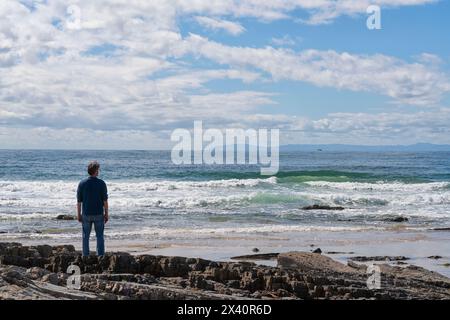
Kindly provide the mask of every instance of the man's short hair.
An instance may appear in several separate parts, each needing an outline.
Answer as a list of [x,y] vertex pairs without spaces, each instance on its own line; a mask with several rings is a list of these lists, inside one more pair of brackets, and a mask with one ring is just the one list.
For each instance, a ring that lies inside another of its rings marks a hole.
[[87,170],[89,175],[93,175],[99,170],[100,166],[100,164],[96,161],[91,161],[88,165],[88,166]]

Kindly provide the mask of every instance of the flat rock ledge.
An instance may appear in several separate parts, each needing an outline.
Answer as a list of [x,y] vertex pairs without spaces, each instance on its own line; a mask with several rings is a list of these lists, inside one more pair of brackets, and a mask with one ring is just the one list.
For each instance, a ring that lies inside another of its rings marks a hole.
[[[368,289],[367,282],[366,266],[354,263],[343,264],[323,255],[305,252],[292,252],[278,254],[278,267],[261,266],[250,262],[218,262],[195,258],[142,255],[134,256],[127,253],[109,253],[102,257],[91,256],[84,259],[71,245],[55,246],[42,245],[34,246],[23,246],[19,243],[0,243],[0,299],[36,299],[81,300],[104,299],[116,300],[141,299],[221,300],[242,299],[450,299],[450,279],[439,274],[414,266],[400,267],[383,264],[379,266],[381,270],[381,289]],[[67,287],[68,274],[66,269],[73,264],[81,269],[80,290],[71,289]]]

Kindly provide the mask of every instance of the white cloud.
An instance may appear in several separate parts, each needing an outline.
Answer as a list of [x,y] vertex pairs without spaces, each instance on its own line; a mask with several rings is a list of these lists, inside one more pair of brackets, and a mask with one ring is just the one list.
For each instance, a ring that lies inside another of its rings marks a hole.
[[[227,119],[226,125],[230,127],[247,128],[281,128],[281,144],[318,144],[323,143],[380,145],[409,144],[424,142],[443,144],[450,144],[450,108],[444,108],[418,112],[410,114],[397,112],[372,114],[366,113],[335,113],[315,120],[302,117],[283,115],[254,114],[250,112],[237,118],[233,118],[232,113],[227,113],[224,107],[223,113],[204,122],[204,127],[223,127],[223,118]],[[87,128],[50,128],[46,127],[26,128],[0,127],[0,145],[4,148],[57,148],[72,149],[76,148],[105,149],[170,149],[171,144],[169,138],[171,133],[170,126],[156,131],[138,130],[95,130]],[[182,125],[186,128],[192,128],[193,123],[191,118],[187,118],[185,123],[176,123],[176,125]],[[243,93],[247,98],[251,98],[251,93]],[[160,119],[165,122],[171,119]]]
[[345,0],[303,1],[295,1],[300,8],[306,9],[310,12],[310,16],[301,22],[313,25],[325,24],[330,23],[339,17],[346,16],[365,15],[368,7],[372,5],[378,5],[382,10],[407,6],[415,6],[429,4],[438,2],[440,0]]
[[233,66],[257,68],[269,74],[276,80],[286,79],[311,83],[315,85],[360,91],[374,92],[391,97],[395,102],[418,105],[427,105],[437,103],[443,94],[450,91],[450,82],[447,76],[425,64],[417,63],[408,63],[402,60],[381,54],[373,55],[357,55],[344,52],[311,50],[307,50],[297,53],[286,49],[238,47],[233,47],[209,40],[197,35],[191,34],[186,40],[186,47],[192,52],[219,63]]
[[[316,133],[325,128],[327,121],[331,127],[341,125],[337,116],[313,124],[310,120],[295,118],[281,114],[263,114],[258,111],[261,106],[273,106],[276,94],[247,89],[246,84],[267,80],[268,76],[275,81],[285,79],[341,89],[372,92],[391,97],[394,102],[421,105],[434,104],[450,89],[448,78],[436,68],[438,58],[427,52],[414,62],[408,62],[385,55],[362,55],[331,51],[308,50],[297,52],[281,48],[234,47],[194,35],[183,37],[178,25],[179,20],[195,18],[205,27],[240,35],[245,29],[238,19],[251,18],[266,22],[279,19],[289,19],[294,10],[304,10],[309,16],[308,23],[332,22],[336,17],[364,13],[369,1],[283,0],[262,1],[258,0],[231,1],[223,0],[202,1],[180,0],[137,1],[133,0],[97,1],[80,0],[72,2],[80,8],[81,29],[70,29],[67,25],[67,3],[59,0],[25,1],[2,0],[0,4],[0,119],[0,124],[3,134],[2,146],[10,145],[12,140],[25,147],[27,135],[43,143],[45,136],[56,144],[58,139],[70,139],[77,134],[87,139],[92,135],[99,135],[106,144],[108,132],[121,143],[128,131],[131,139],[151,138],[150,132],[163,132],[177,126],[192,126],[192,119],[204,119],[221,126],[279,126],[287,129],[302,125],[309,126]],[[208,85],[212,80],[240,80],[242,88],[215,90]],[[371,1],[386,7],[427,4],[431,0],[393,0],[389,1]],[[278,46],[292,45],[291,38],[287,35],[273,41]],[[191,61],[199,58],[201,68]],[[8,135],[16,137],[8,142]]]
[[104,149],[108,150],[129,149],[137,150],[154,149],[160,150],[168,148],[167,137],[158,132],[156,133],[147,131],[133,130],[118,131],[100,130],[95,130],[83,128],[69,128],[61,129],[44,127],[28,128],[8,128],[0,127],[0,145],[6,149],[93,149],[97,150]]
[[225,0],[203,1],[179,0],[175,2],[180,11],[193,14],[201,12],[211,15],[219,16],[252,17],[268,21],[283,19],[288,19],[291,12],[295,10],[302,10],[308,13],[309,17],[303,21],[309,24],[319,24],[330,23],[340,16],[344,16],[365,15],[369,5],[378,5],[383,9],[387,9],[408,6],[415,6],[434,3],[440,0],[273,0],[269,1],[253,0]]
[[438,67],[444,63],[444,61],[438,56],[434,54],[428,53],[423,53],[418,56],[417,57],[417,61],[427,64],[434,67]]
[[238,35],[244,32],[245,28],[240,24],[239,23],[226,20],[219,19],[202,16],[199,16],[195,18],[198,23],[208,29],[213,30],[224,30],[229,33],[233,35]]
[[[421,142],[425,142],[441,144],[450,144],[450,128],[447,123],[450,123],[450,108],[443,108],[435,110],[424,111],[413,113],[385,113],[375,114],[353,113],[343,113],[331,114],[326,118],[313,122],[313,129],[323,133],[327,133],[331,136],[339,137],[368,144],[405,144]],[[327,122],[326,126],[322,126],[325,119]]]
[[289,35],[285,35],[281,37],[276,37],[271,39],[271,41],[274,45],[279,46],[283,46],[281,47],[288,46],[293,46],[302,40],[302,39],[297,37],[295,39]]
[[450,108],[440,108],[431,110],[409,113],[396,112],[390,113],[333,113],[318,119],[312,119],[292,117],[285,119],[278,119],[280,127],[284,128],[282,138],[282,144],[308,144],[325,143],[375,145],[412,144],[422,142],[441,144],[450,144]]

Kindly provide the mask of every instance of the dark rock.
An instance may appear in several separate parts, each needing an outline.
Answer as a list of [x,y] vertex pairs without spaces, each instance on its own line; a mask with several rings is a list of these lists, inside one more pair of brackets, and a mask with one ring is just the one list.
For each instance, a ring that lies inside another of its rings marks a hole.
[[228,287],[237,289],[240,288],[240,280],[228,280],[226,283]]
[[450,227],[445,227],[441,228],[434,228],[431,230],[436,231],[450,231]]
[[50,273],[42,277],[42,281],[50,283],[54,285],[58,285],[60,283],[58,275],[54,273]]
[[367,266],[363,264],[358,264],[350,260],[347,263],[348,266],[357,270],[364,272],[366,272],[367,268]]
[[354,252],[343,252],[333,251],[329,251],[325,253],[328,254],[333,255],[338,254],[354,254]]
[[345,210],[345,208],[340,206],[336,206],[320,205],[315,204],[315,205],[310,206],[306,206],[301,209],[306,210],[339,210],[337,211]]
[[263,293],[261,291],[257,291],[253,293],[250,296],[251,298],[256,299],[261,299],[263,295]]
[[74,253],[75,251],[75,247],[72,245],[60,245],[52,247],[52,250],[56,252],[57,253]]
[[312,253],[302,252],[289,252],[287,253],[281,253],[278,257],[278,266],[281,268],[298,270],[304,272],[313,271],[311,270],[327,272],[325,271],[348,273],[356,273],[355,269],[351,268],[326,256],[321,255]]
[[292,290],[299,298],[304,299],[306,299],[310,297],[308,287],[305,282],[301,281],[293,281],[291,282]]
[[257,253],[257,252],[261,251],[257,248],[253,248],[252,251],[253,252]]
[[388,218],[384,219],[384,221],[391,222],[395,222],[399,223],[403,222],[407,222],[410,220],[406,217],[398,216],[400,217],[396,217]]
[[68,221],[73,220],[77,220],[77,217],[76,216],[68,215],[58,215],[56,218],[56,220],[63,220]]
[[368,256],[370,257],[364,256],[356,256],[358,257],[354,257],[348,258],[351,260],[360,262],[377,261],[402,261],[409,260],[409,258],[402,256]]
[[160,276],[163,275],[163,271],[158,259],[154,256],[144,255],[135,258],[137,263],[139,266],[139,272],[142,273],[146,273],[151,274],[156,276]]
[[50,271],[55,273],[58,272],[66,272],[68,267],[77,260],[77,256],[73,254],[62,253],[60,254],[54,255],[50,257],[49,261],[45,266],[46,269]]
[[275,259],[278,257],[279,253],[266,253],[268,254],[263,254],[247,255],[231,257],[230,259],[235,260],[270,260]]
[[352,298],[352,296],[350,292],[347,293],[346,292],[343,298],[345,300],[353,299]]
[[34,280],[41,279],[45,276],[49,274],[51,274],[51,272],[45,269],[37,267],[33,267],[26,270],[26,274],[32,279]]
[[[92,256],[83,257],[70,246],[26,246],[10,243],[0,243],[0,258],[4,264],[0,266],[0,299],[105,299],[118,300],[141,299],[291,299],[440,299],[450,299],[450,279],[416,266],[393,266],[379,263],[383,284],[381,289],[371,291],[367,287],[367,266],[350,261],[348,266],[322,255],[306,252],[291,252],[278,255],[278,267],[259,266],[250,262],[217,262],[193,258],[154,256],[149,255],[135,256],[125,253],[109,253],[101,257]],[[78,265],[82,271],[81,280],[81,291],[67,289],[66,283],[69,276],[65,269],[71,264]],[[17,265],[28,265],[28,270]]]
[[46,258],[50,257],[51,253],[52,255],[52,250],[53,250],[51,246],[47,245],[39,245],[35,247],[39,253],[41,257]]
[[288,291],[283,289],[282,289],[278,289],[276,292],[276,296],[279,297],[289,297],[293,295]]
[[318,248],[314,250],[313,249],[312,253],[321,254],[322,252],[323,251],[319,248]]
[[114,273],[136,273],[139,269],[139,264],[136,262],[134,257],[130,255],[115,255],[117,254],[110,256],[109,262],[108,271]]
[[165,258],[161,258],[160,263],[164,276],[171,277],[177,277],[179,276],[184,277],[188,276],[188,274],[191,269],[187,263],[186,262],[186,258],[180,257],[169,257]]
[[320,286],[315,286],[313,290],[313,293],[314,297],[318,298],[323,297],[325,297],[325,291],[322,286],[318,285]]
[[436,255],[432,256],[430,256],[427,258],[432,259],[437,259],[435,260],[439,259],[442,259],[442,256]]

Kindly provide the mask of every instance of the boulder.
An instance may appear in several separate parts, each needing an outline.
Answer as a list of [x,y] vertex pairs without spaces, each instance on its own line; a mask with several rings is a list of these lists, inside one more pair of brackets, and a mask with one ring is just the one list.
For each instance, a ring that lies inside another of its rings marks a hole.
[[305,252],[290,252],[286,253],[281,253],[278,257],[278,267],[285,269],[293,269],[298,270],[304,272],[315,270],[323,272],[328,272],[355,273],[359,271],[345,265],[330,258],[329,257],[313,253]]
[[355,257],[348,258],[351,260],[360,262],[377,261],[403,261],[408,260],[410,259],[404,256],[357,256]]
[[391,222],[401,223],[402,222],[407,222],[410,220],[406,217],[401,216],[397,217],[392,217],[384,219],[384,221]]
[[50,257],[51,253],[52,255],[52,250],[53,250],[51,246],[47,245],[39,245],[35,247],[39,253],[41,257],[46,258]]
[[68,221],[77,220],[77,217],[76,216],[68,215],[58,215],[56,218],[56,220],[63,220]]
[[306,206],[301,209],[306,210],[335,210],[340,211],[345,210],[345,208],[340,206],[336,206],[320,205],[315,204],[315,205],[310,206]]
[[275,259],[278,257],[279,253],[269,253],[265,254],[261,254],[247,255],[231,257],[230,259],[235,260],[270,260]]
[[59,254],[60,253],[74,253],[75,251],[75,247],[72,245],[60,245],[52,247],[52,251],[53,251]]

